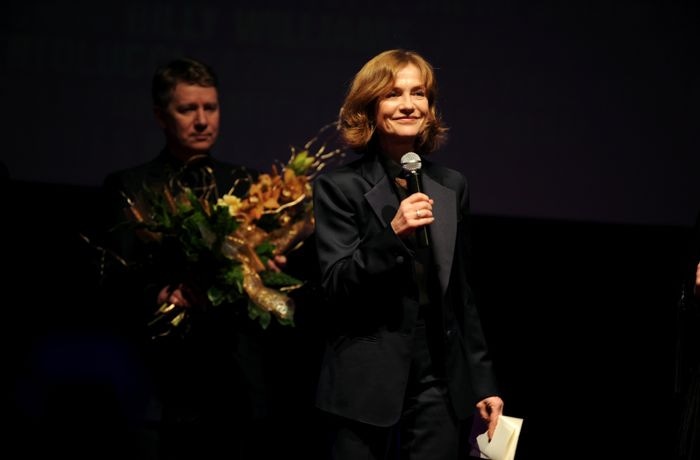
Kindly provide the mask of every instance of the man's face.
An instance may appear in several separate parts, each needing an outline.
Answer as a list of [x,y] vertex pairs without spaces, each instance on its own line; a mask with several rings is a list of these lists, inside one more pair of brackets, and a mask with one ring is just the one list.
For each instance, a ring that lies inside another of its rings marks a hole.
[[218,135],[220,120],[218,93],[216,87],[205,87],[184,83],[177,83],[171,101],[165,109],[156,108],[155,112],[157,120],[165,132],[168,146],[175,155],[181,158],[186,159],[194,155],[207,153],[215,143]]

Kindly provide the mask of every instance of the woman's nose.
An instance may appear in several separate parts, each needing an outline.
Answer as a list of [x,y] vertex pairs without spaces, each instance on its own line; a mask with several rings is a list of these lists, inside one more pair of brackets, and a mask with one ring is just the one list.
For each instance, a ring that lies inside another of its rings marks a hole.
[[413,101],[410,95],[406,95],[401,98],[399,106],[399,110],[403,112],[409,112],[409,113],[413,111],[414,107]]

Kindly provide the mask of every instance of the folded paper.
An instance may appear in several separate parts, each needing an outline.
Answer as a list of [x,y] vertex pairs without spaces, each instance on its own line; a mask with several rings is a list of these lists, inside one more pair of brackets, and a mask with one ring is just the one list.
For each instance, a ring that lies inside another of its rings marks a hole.
[[501,415],[493,434],[491,441],[489,443],[487,432],[482,433],[476,437],[477,446],[480,452],[480,458],[495,460],[514,460],[517,446],[522,425],[523,419],[519,418]]

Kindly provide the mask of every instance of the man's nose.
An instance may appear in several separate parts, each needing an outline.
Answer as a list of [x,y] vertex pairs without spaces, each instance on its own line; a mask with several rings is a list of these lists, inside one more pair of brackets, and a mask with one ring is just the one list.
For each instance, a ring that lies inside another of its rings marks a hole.
[[197,110],[196,114],[195,115],[195,125],[200,126],[206,126],[208,122],[207,116],[205,111],[203,110]]

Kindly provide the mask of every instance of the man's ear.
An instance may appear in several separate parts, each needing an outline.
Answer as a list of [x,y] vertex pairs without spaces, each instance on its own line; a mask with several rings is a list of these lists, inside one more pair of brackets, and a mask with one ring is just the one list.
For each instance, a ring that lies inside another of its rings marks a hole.
[[156,106],[153,106],[153,113],[156,120],[159,126],[163,129],[165,129],[167,124],[167,114],[165,110],[160,107]]

